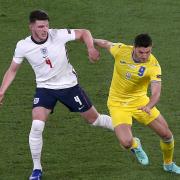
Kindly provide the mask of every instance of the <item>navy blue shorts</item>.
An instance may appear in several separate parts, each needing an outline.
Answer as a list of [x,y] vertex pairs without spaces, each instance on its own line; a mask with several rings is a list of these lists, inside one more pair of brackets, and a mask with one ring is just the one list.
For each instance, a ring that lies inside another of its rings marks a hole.
[[36,88],[36,92],[34,97],[33,108],[36,107],[44,107],[53,111],[54,108],[57,102],[58,101],[65,105],[71,112],[84,112],[88,110],[92,107],[92,104],[84,91],[79,85],[76,85],[76,86],[69,88],[56,90],[52,89],[42,88]]

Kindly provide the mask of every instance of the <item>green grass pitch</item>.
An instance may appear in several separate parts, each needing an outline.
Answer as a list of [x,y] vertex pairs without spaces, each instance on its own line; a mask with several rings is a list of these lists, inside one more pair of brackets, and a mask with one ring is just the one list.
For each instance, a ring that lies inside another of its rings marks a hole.
[[[143,32],[147,32],[152,36],[154,45],[153,53],[158,59],[161,65],[163,74],[163,85],[161,98],[158,107],[167,120],[174,134],[175,140],[175,160],[180,166],[180,98],[179,94],[180,90],[180,77],[179,73],[180,65],[179,61],[180,53],[180,44],[179,31],[180,23],[179,19],[180,13],[179,9],[180,5],[180,1],[176,0],[172,1],[168,0],[112,0],[93,0],[89,1],[85,0],[55,0],[51,1],[45,0],[0,0],[0,82],[12,59],[16,42],[29,34],[28,25],[28,18],[29,12],[35,9],[43,9],[48,11],[51,20],[50,25],[55,28],[85,28],[90,30],[94,37],[107,39],[116,42],[120,41],[131,45],[134,37],[138,34]],[[71,113],[62,105],[58,104],[55,109],[55,113],[49,117],[44,133],[44,144],[42,158],[42,162],[44,173],[43,180],[134,180],[138,179],[145,180],[167,180],[180,179],[180,176],[175,175],[164,172],[162,168],[162,155],[159,146],[159,138],[149,129],[135,122],[133,125],[133,133],[140,138],[150,160],[150,165],[146,167],[139,165],[131,154],[120,147],[114,133],[104,129],[91,127],[83,121],[79,114]],[[4,105],[0,110],[0,180],[26,180],[32,171],[32,163],[28,143],[28,137],[31,124],[31,107],[35,86],[34,75],[28,63],[24,63],[19,71],[15,80],[6,95]],[[78,73],[80,84],[86,91],[99,112],[104,113],[108,113],[106,104],[113,68],[113,58],[105,51],[101,49],[101,60],[96,64],[92,64],[88,61],[86,49],[84,45],[78,42],[68,43],[70,61]]]

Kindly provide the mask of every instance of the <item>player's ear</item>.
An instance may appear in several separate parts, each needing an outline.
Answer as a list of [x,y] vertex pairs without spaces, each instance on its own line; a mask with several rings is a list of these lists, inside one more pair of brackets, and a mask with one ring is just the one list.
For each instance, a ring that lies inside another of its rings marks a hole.
[[30,31],[32,31],[33,27],[35,23],[31,23],[30,21],[29,26]]

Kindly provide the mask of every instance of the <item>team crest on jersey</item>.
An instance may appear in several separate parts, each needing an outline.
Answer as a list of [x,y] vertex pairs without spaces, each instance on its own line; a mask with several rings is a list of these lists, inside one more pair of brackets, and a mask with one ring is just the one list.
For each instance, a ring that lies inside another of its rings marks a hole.
[[126,79],[130,79],[132,75],[130,74],[132,73],[127,72],[126,75]]
[[39,100],[39,98],[34,98],[34,103],[33,101],[34,104],[38,104]]
[[47,47],[42,48],[40,49],[42,54],[44,55],[42,56],[47,56],[48,52]]

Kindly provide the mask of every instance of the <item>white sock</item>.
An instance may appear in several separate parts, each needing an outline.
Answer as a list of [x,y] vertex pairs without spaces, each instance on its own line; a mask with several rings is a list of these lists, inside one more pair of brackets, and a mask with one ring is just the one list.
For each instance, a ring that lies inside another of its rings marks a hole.
[[114,130],[114,126],[113,128],[111,117],[107,115],[100,114],[93,124],[91,125],[98,126],[112,130]]
[[33,120],[32,123],[31,132],[30,130],[29,139],[29,144],[31,152],[33,163],[34,164],[34,168],[32,169],[41,169],[42,171],[41,160],[41,154],[43,142],[42,138],[42,134],[45,124],[45,122],[40,120]]

